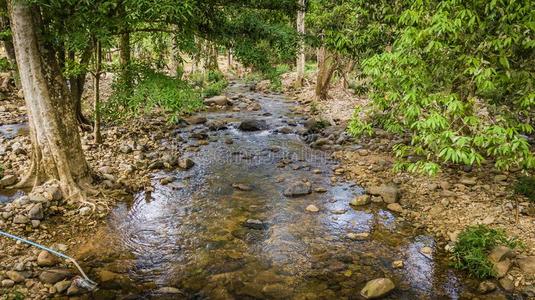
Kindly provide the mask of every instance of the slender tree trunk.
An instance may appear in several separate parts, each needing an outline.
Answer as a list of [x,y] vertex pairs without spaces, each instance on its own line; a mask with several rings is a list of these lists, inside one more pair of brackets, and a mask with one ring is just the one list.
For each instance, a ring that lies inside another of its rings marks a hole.
[[[11,36],[5,36],[2,40],[3,45],[6,53],[7,58],[12,68],[13,68],[12,73],[16,87],[20,89],[21,87],[16,60],[15,53],[14,45],[13,44],[13,40]],[[8,31],[10,28],[9,19],[7,15],[8,11],[7,0],[0,0],[0,30],[4,31]]]
[[233,70],[233,63],[232,48],[229,47],[227,50],[227,57],[228,71]]
[[207,41],[206,42],[206,49],[205,66],[205,70],[212,71],[219,71],[218,56],[218,51],[217,47],[213,42]]
[[336,58],[334,54],[329,52],[325,47],[321,47],[318,51],[318,71],[315,92],[316,97],[321,100],[325,100],[328,96],[328,92],[333,74],[336,68]]
[[101,45],[100,41],[95,41],[95,55],[94,59],[95,63],[94,86],[94,136],[96,145],[101,143],[100,123],[101,121],[100,106],[100,86],[101,64],[102,58],[101,49]]
[[13,0],[10,4],[10,15],[17,61],[18,65],[27,108],[32,146],[31,163],[29,171],[17,185],[18,187],[38,185],[45,181],[52,179],[58,180],[64,193],[68,197],[82,198],[81,187],[91,183],[91,173],[82,149],[73,102],[65,100],[71,98],[65,80],[60,71],[53,48],[47,45],[41,31],[43,26],[39,9],[25,1]]
[[124,81],[127,86],[131,86],[132,82],[132,77],[130,73],[130,68],[129,68],[131,60],[130,34],[130,33],[126,32],[120,35],[120,61],[122,76]]
[[[68,79],[71,94],[75,107],[76,117],[80,126],[84,130],[90,130],[92,123],[88,118],[83,115],[82,104],[82,99],[85,83],[86,76],[86,72],[82,72],[76,76]],[[92,47],[87,47],[82,54],[80,61],[80,65],[87,65],[91,57]],[[76,55],[74,51],[70,51],[69,54],[69,60],[76,61]]]
[[297,77],[295,83],[295,88],[299,88],[303,86],[305,66],[305,45],[303,40],[305,32],[305,0],[299,0],[299,9],[297,15],[297,30],[300,35],[299,46],[296,65]]

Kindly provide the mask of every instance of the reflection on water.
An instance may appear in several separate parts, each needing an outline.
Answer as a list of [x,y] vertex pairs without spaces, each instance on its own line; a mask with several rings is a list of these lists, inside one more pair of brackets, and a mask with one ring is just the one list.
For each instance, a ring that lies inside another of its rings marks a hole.
[[[331,183],[332,170],[336,165],[325,152],[310,149],[297,135],[273,134],[272,130],[287,123],[290,104],[277,96],[260,98],[263,109],[257,117],[267,120],[270,127],[268,131],[245,133],[235,129],[207,133],[213,142],[201,148],[200,152],[186,154],[194,159],[196,166],[190,170],[173,172],[177,182],[167,186],[160,186],[158,178],[170,174],[158,173],[153,177],[154,193],[139,193],[131,204],[119,206],[113,214],[111,222],[113,231],[124,246],[136,256],[136,267],[132,272],[133,277],[142,281],[153,280],[160,286],[174,286],[184,291],[189,298],[223,298],[254,299],[261,298],[332,299],[356,296],[366,281],[378,277],[391,277],[399,285],[391,299],[433,298],[433,294],[456,298],[463,287],[453,273],[445,270],[444,265],[420,254],[421,246],[435,247],[433,239],[428,236],[414,234],[411,228],[401,223],[389,212],[374,206],[352,209],[348,204],[353,197],[362,193],[362,189],[349,182]],[[306,179],[315,188],[325,188],[326,192],[314,192],[304,197],[290,198],[284,196],[283,191],[289,184]],[[203,130],[201,125],[183,130],[179,133],[187,141],[194,130]],[[368,233],[369,237],[357,240],[348,239],[348,233]],[[391,269],[392,261],[405,260],[405,269]],[[237,182],[251,187],[251,191],[241,191],[232,187]],[[234,120],[252,116],[249,112],[230,114]],[[321,210],[316,213],[307,212],[305,208],[312,203]],[[207,113],[208,119],[220,118],[223,113]],[[226,143],[225,139],[232,139],[232,144]]]
[[11,139],[17,136],[22,135],[27,135],[28,133],[28,124],[26,123],[19,123],[17,124],[0,125],[0,135],[7,139]]

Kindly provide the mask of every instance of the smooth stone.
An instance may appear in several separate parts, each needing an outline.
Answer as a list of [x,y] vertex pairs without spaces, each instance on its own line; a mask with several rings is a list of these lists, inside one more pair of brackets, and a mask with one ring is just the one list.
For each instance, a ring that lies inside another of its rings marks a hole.
[[57,257],[47,251],[44,250],[40,252],[37,258],[37,262],[38,266],[44,267],[48,267],[53,266],[59,263],[60,261]]
[[311,185],[310,183],[301,181],[292,184],[284,191],[284,195],[288,197],[292,197],[303,196],[311,193],[312,192]]
[[400,213],[404,210],[403,209],[399,203],[391,203],[387,205],[387,209],[389,209],[391,211]]
[[16,271],[7,271],[6,274],[7,277],[16,283],[24,282],[25,278],[23,275]]
[[366,205],[370,203],[370,196],[365,194],[366,195],[362,195],[358,196],[351,200],[350,205],[357,206],[361,206]]
[[527,257],[521,257],[517,258],[517,263],[520,269],[525,273],[529,275],[535,275],[535,256],[529,256]]
[[319,208],[314,205],[308,205],[306,208],[307,211],[312,212],[318,212],[319,210]]
[[365,287],[361,291],[360,295],[366,299],[376,299],[384,296],[391,292],[395,287],[395,285],[391,279],[387,278],[379,278],[370,281],[366,283]]
[[482,294],[486,294],[496,290],[496,284],[490,281],[481,281],[478,287],[478,292]]

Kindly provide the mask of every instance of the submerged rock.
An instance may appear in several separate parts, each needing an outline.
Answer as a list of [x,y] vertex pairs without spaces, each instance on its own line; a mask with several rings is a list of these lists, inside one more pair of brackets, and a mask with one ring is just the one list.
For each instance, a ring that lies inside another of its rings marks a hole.
[[267,122],[265,120],[249,119],[241,122],[239,126],[239,129],[243,131],[255,131],[264,130],[268,128]]
[[54,284],[67,278],[71,276],[70,272],[66,270],[61,270],[57,269],[59,270],[47,270],[42,272],[39,276],[40,281],[44,283],[50,284]]
[[308,182],[304,182],[300,181],[292,184],[284,191],[284,195],[288,197],[296,197],[310,194],[312,191],[311,184]]
[[366,205],[370,203],[370,196],[368,195],[360,195],[351,200],[350,204],[354,206],[361,206]]
[[312,212],[318,212],[319,210],[319,208],[317,206],[313,205],[308,205],[306,208],[307,211]]
[[387,278],[380,278],[369,281],[361,291],[361,295],[366,299],[376,299],[384,296],[391,292],[395,287],[395,285],[391,279]]
[[179,160],[178,165],[181,169],[187,170],[192,168],[195,164],[194,161],[188,158],[184,158]]
[[252,229],[258,230],[262,230],[267,228],[267,224],[259,220],[255,219],[248,219],[244,224],[245,227]]

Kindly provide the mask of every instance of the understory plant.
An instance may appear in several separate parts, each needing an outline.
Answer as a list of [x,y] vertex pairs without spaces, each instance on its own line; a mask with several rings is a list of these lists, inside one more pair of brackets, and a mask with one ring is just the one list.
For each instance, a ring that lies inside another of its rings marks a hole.
[[111,119],[119,119],[125,117],[134,116],[140,113],[149,111],[157,107],[166,110],[171,116],[171,120],[177,120],[181,114],[187,114],[202,109],[203,103],[200,91],[195,89],[185,81],[148,68],[141,67],[134,72],[129,73],[135,75],[132,85],[126,84],[119,79],[114,83],[114,92],[105,104],[103,109],[104,115]]
[[349,130],[357,135],[369,132],[370,125],[380,127],[394,134],[410,136],[410,142],[398,145],[393,149],[400,160],[396,168],[434,174],[444,165],[460,165],[477,166],[486,161],[492,162],[496,168],[501,170],[519,167],[527,169],[535,167],[533,151],[525,136],[533,134],[533,118],[535,114],[535,74],[534,70],[535,52],[535,11],[530,0],[513,1],[448,0],[444,1],[413,1],[399,16],[393,30],[396,36],[393,43],[380,53],[372,56],[363,62],[363,71],[371,80],[371,97],[374,108],[369,115],[369,121],[357,120],[356,114]]
[[513,238],[508,238],[503,230],[493,229],[483,225],[469,226],[459,234],[458,239],[454,246],[452,256],[453,266],[458,269],[465,270],[472,276],[479,278],[489,278],[494,276],[493,266],[491,262],[488,258],[490,252],[495,246],[502,245],[512,248],[519,246],[519,242]]
[[535,202],[535,177],[533,176],[524,176],[519,178],[515,186],[515,189],[516,193],[526,196],[530,201]]

